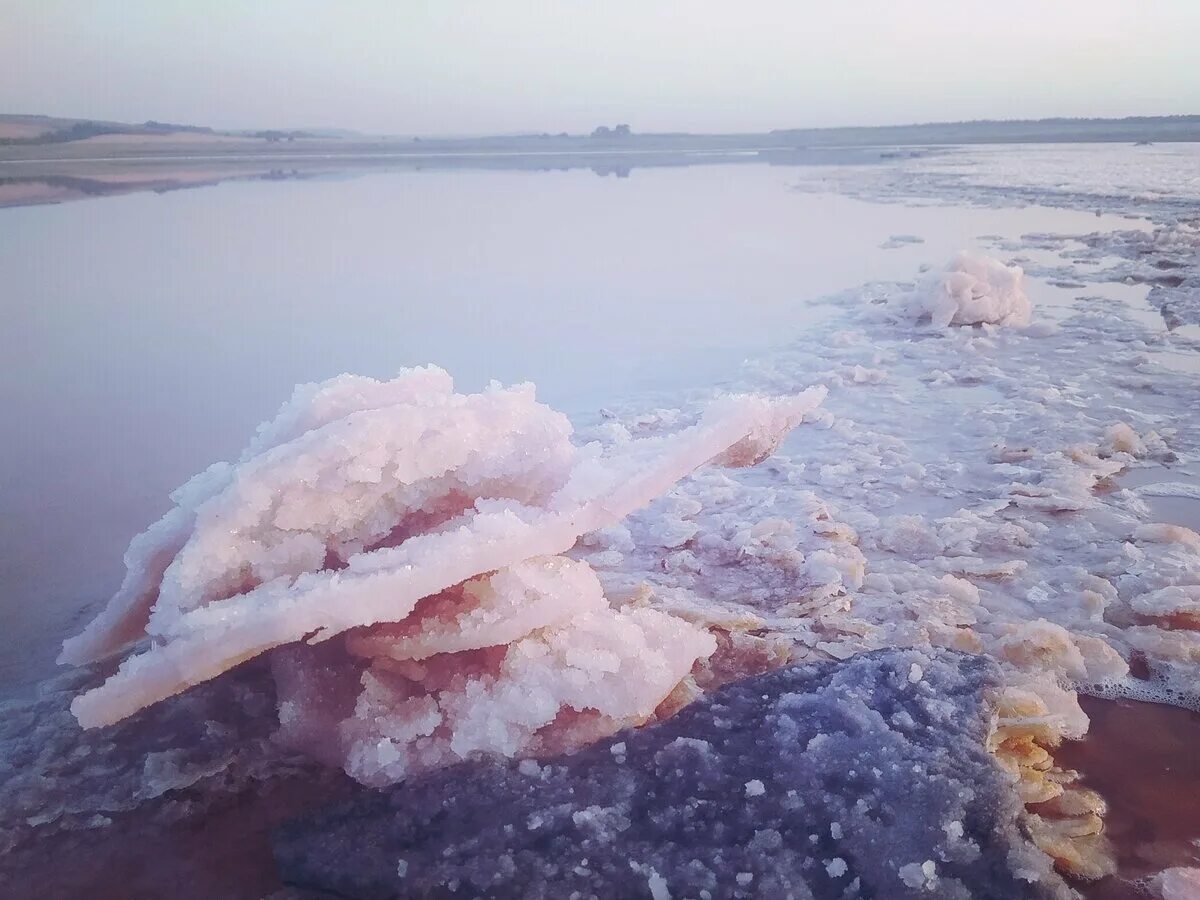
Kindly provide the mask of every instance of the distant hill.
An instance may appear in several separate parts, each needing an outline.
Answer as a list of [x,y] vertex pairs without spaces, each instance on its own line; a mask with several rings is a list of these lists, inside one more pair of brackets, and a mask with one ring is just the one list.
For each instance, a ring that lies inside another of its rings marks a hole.
[[34,115],[0,115],[0,144],[44,144],[69,142],[107,134],[158,135],[181,133],[212,133],[213,129],[205,127],[161,122],[151,120],[138,124],[133,124],[100,120],[62,118]]
[[97,144],[128,145],[141,143],[164,155],[181,152],[176,145],[202,143],[222,146],[289,143],[293,148],[272,147],[272,151],[305,152],[299,140],[321,142],[322,152],[374,151],[411,154],[496,153],[697,152],[753,149],[767,151],[809,151],[827,148],[917,146],[993,143],[1167,142],[1200,140],[1200,115],[1126,117],[1121,119],[1055,118],[1032,120],[989,120],[885,126],[777,129],[766,133],[728,134],[649,133],[634,131],[629,125],[601,126],[586,134],[549,133],[459,137],[408,137],[369,135],[350,130],[325,127],[296,130],[217,130],[210,127],[150,120],[136,124],[99,120],[0,114],[0,146],[6,158],[41,156],[63,159],[88,153],[116,152],[95,148]]
[[[197,135],[226,136],[232,138],[255,138],[272,142],[319,136],[308,132],[291,130],[231,131],[219,131],[207,126],[173,123],[150,120],[140,123],[126,123],[102,120],[78,119],[32,115],[0,114],[0,145],[44,145],[66,143],[110,135],[120,135],[136,139],[140,137],[177,135],[183,137]],[[333,134],[324,134],[320,137],[333,137]]]

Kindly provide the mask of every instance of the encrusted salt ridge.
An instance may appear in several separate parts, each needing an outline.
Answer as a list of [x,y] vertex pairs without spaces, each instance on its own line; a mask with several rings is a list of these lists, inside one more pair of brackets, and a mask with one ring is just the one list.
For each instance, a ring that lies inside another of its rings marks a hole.
[[898,156],[884,166],[835,165],[795,170],[796,189],[812,192],[831,190],[876,202],[912,203],[915,198],[927,203],[1000,207],[1048,206],[1168,220],[1193,220],[1200,196],[1195,145],[1181,142],[1134,150],[1126,145],[1110,143],[1089,145],[970,146]]
[[[81,665],[111,655],[145,634],[150,614],[157,601],[164,576],[194,533],[198,508],[230,486],[236,466],[222,461],[200,473],[170,495],[176,507],[132,541],[125,555],[126,575],[120,588],[101,613],[79,635],[65,641],[59,663]],[[349,415],[404,404],[432,403],[453,393],[450,375],[435,367],[408,369],[398,378],[385,382],[346,374],[319,384],[301,385],[273,419],[260,425],[253,440],[239,458],[238,464],[250,463],[258,456],[311,431],[315,431]]]
[[[1093,878],[1113,866],[1102,834],[1103,800],[1052,763],[1056,745],[1085,736],[1089,722],[1078,704],[1077,690],[1195,706],[1200,634],[1195,628],[1194,588],[1200,568],[1200,536],[1181,526],[1153,521],[1139,491],[1120,489],[1115,478],[1127,469],[1200,460],[1200,423],[1185,413],[1194,407],[1196,377],[1152,365],[1150,330],[1117,308],[1086,304],[1060,322],[1032,319],[1027,326],[950,325],[898,315],[893,285],[874,285],[826,300],[841,312],[782,352],[749,365],[744,384],[781,392],[819,380],[831,388],[815,428],[797,430],[762,469],[744,473],[701,473],[616,528],[586,536],[577,550],[626,603],[663,608],[717,629],[723,643],[708,668],[725,672],[802,660],[841,658],[887,646],[942,647],[988,654],[999,661],[1007,684],[991,743],[1029,805],[1030,832],[1070,871]],[[672,421],[618,408],[594,433],[616,443]]]
[[1005,247],[1016,251],[1033,243],[1038,249],[1055,251],[1065,262],[1057,266],[1038,266],[1035,270],[1048,276],[1066,274],[1081,287],[1109,283],[1148,285],[1147,303],[1159,312],[1167,328],[1172,331],[1183,326],[1200,324],[1200,225],[1193,222],[1169,220],[1150,228],[1078,234],[1035,233],[1023,236],[1022,241],[1006,243]]
[[[349,376],[301,389],[234,465],[215,466],[176,493],[178,508],[133,543],[131,574],[107,611],[66,649],[69,660],[113,651],[139,622],[151,640],[148,648],[125,659],[111,679],[76,698],[71,709],[87,728],[108,724],[276,647],[304,643],[276,660],[283,739],[340,764],[361,780],[384,783],[483,752],[509,754],[578,744],[648,718],[717,643],[704,628],[657,609],[613,609],[588,564],[560,557],[585,533],[612,526],[706,462],[742,467],[764,460],[787,432],[818,407],[826,391],[814,387],[774,401],[743,395],[714,399],[688,427],[607,448],[572,443],[570,422],[536,400],[529,385],[456,395],[445,372],[423,368],[384,384]],[[309,650],[353,629],[347,641]]]
[[1067,898],[1075,895],[1021,831],[1022,808],[1008,777],[985,746],[1002,675],[988,658],[943,651],[886,650],[839,662],[793,666],[718,688],[666,721],[617,734],[581,752],[514,761],[487,757],[379,791],[359,790],[348,803],[289,823],[277,832],[274,843],[281,876],[290,885],[352,897],[670,897],[919,898]]
[[997,249],[1009,252],[1057,250],[1065,262],[1053,267],[1031,260],[1021,261],[1027,275],[1037,275],[1080,287],[1114,282],[1150,285],[1147,301],[1160,312],[1168,329],[1200,324],[1200,224],[1196,217],[1200,182],[1194,145],[1180,144],[1130,156],[1127,148],[1115,145],[1063,149],[1022,147],[1019,161],[1005,148],[959,148],[949,153],[921,154],[881,167],[825,167],[810,172],[798,171],[798,191],[823,192],[834,186],[839,193],[878,202],[909,204],[913,202],[1000,207],[1039,205],[1118,213],[1152,222],[1151,227],[1069,234],[1031,233],[1016,238],[989,236]]

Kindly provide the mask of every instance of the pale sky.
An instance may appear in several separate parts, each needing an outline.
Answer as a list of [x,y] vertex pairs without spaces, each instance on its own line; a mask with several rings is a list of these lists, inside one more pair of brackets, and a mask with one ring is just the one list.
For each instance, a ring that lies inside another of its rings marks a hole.
[[389,0],[0,0],[0,111],[137,121],[152,119],[234,128],[332,126],[395,134],[466,134],[590,130],[597,124],[627,122],[637,131],[758,131],[772,128],[999,118],[1200,113],[1200,0],[690,0],[557,0]]

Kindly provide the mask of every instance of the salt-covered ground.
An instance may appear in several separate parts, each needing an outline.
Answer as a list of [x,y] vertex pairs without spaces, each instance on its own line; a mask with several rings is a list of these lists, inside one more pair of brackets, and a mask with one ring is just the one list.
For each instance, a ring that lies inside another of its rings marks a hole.
[[1200,144],[1170,143],[1147,146],[1108,144],[966,146],[905,159],[892,166],[862,167],[839,166],[801,173],[801,184],[831,186],[841,191],[912,201],[936,202],[970,199],[991,205],[1038,204],[1127,212],[1137,215],[1192,215],[1200,194]]
[[538,762],[491,761],[385,791],[361,795],[333,812],[304,819],[282,830],[275,843],[288,882],[351,896],[433,897],[449,894],[501,897],[785,897],[994,898],[1071,896],[1044,856],[1029,847],[1019,829],[1020,804],[983,745],[991,722],[985,695],[997,676],[982,657],[908,652],[861,655],[851,663],[791,668],[726,685],[659,725],[626,732],[575,755]]
[[[722,388],[612,398],[599,415],[568,421],[517,390],[457,395],[434,369],[387,384],[353,380],[300,392],[232,466],[214,468],[175,495],[177,509],[131,551],[129,579],[108,615],[64,656],[80,663],[148,635],[105,687],[91,680],[73,707],[84,725],[104,725],[157,702],[170,709],[172,694],[264,651],[271,657],[283,741],[375,785],[480,757],[554,756],[635,724],[662,719],[723,684],[791,662],[852,666],[870,652],[909,648],[945,667],[942,649],[988,657],[987,727],[976,738],[1021,804],[1021,853],[1086,878],[1108,875],[1118,860],[1103,829],[1119,780],[1080,781],[1064,764],[1090,727],[1078,693],[1171,704],[1186,716],[1200,704],[1200,534],[1187,527],[1200,495],[1200,420],[1196,413],[1200,344],[1192,333],[1200,252],[1191,218],[1196,148],[1027,148],[1027,163],[1014,173],[1015,148],[985,148],[806,179],[805,190],[839,189],[872,200],[995,204],[1037,201],[1148,217],[1113,231],[1000,235],[983,240],[991,253],[930,259],[906,281],[874,282],[823,298],[794,341],[754,357]],[[815,870],[802,851],[790,876],[822,897],[826,880],[862,872],[883,845],[883,878],[933,896],[956,896],[945,846],[912,869],[885,840]],[[1018,865],[964,890],[985,893],[1015,872],[1040,891],[1058,890],[1049,874]],[[633,871],[655,898],[672,894],[664,867]],[[718,871],[711,896],[755,895],[741,873],[726,887]],[[1160,868],[1197,863],[1177,834]],[[885,253],[917,253],[922,246],[896,230]],[[1159,879],[1163,894],[1192,876],[1175,872]],[[908,681],[923,685],[926,665],[912,661]],[[728,393],[785,399],[730,401]],[[940,668],[928,690],[949,684]]]

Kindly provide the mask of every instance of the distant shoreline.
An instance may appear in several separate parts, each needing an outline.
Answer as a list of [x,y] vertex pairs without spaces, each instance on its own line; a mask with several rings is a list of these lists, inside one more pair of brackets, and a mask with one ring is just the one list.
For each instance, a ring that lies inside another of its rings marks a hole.
[[250,153],[243,147],[226,153],[196,152],[196,147],[174,153],[136,153],[136,147],[125,148],[127,155],[112,154],[72,158],[52,157],[0,160],[0,208],[60,203],[147,191],[164,192],[212,185],[227,181],[275,181],[311,179],[338,174],[363,174],[374,171],[415,171],[439,169],[465,169],[540,172],[590,169],[599,175],[628,176],[634,169],[733,164],[813,165],[878,163],[896,154],[895,150],[868,148],[821,148],[802,150],[737,147],[725,149],[627,149],[472,151],[430,151],[405,145],[395,149],[350,150],[344,146],[339,153],[313,147],[284,152],[274,147]]
[[600,127],[590,135],[536,134],[462,138],[380,137],[343,133],[339,136],[301,131],[219,132],[205,127],[147,122],[140,125],[28,116],[0,115],[0,147],[0,163],[23,161],[145,161],[150,158],[205,160],[356,158],[374,155],[394,157],[608,155],[806,151],[825,149],[950,146],[972,144],[1051,143],[1119,143],[1200,142],[1200,115],[1111,119],[1053,119],[773,130],[765,133],[702,134],[632,132],[626,126]]
[[806,132],[776,132],[753,135],[713,135],[531,136],[428,140],[371,140],[340,138],[300,138],[285,142],[204,133],[174,140],[171,135],[105,134],[83,140],[0,145],[0,208],[52,204],[146,191],[165,192],[240,180],[282,181],[389,170],[475,169],[521,171],[559,171],[587,168],[599,175],[628,176],[634,169],[710,165],[760,164],[781,166],[864,165],[945,153],[962,146],[1037,144],[1134,144],[1200,142],[1200,117],[1182,117],[1149,124],[1137,119],[1138,131],[1113,137],[1113,123],[1104,119],[1053,124],[1074,129],[1069,136],[1053,131],[1054,140],[1037,140],[1011,123],[1003,123],[1003,135],[986,130],[1002,123],[968,123],[963,126],[920,126],[820,130],[822,141],[800,141]]

